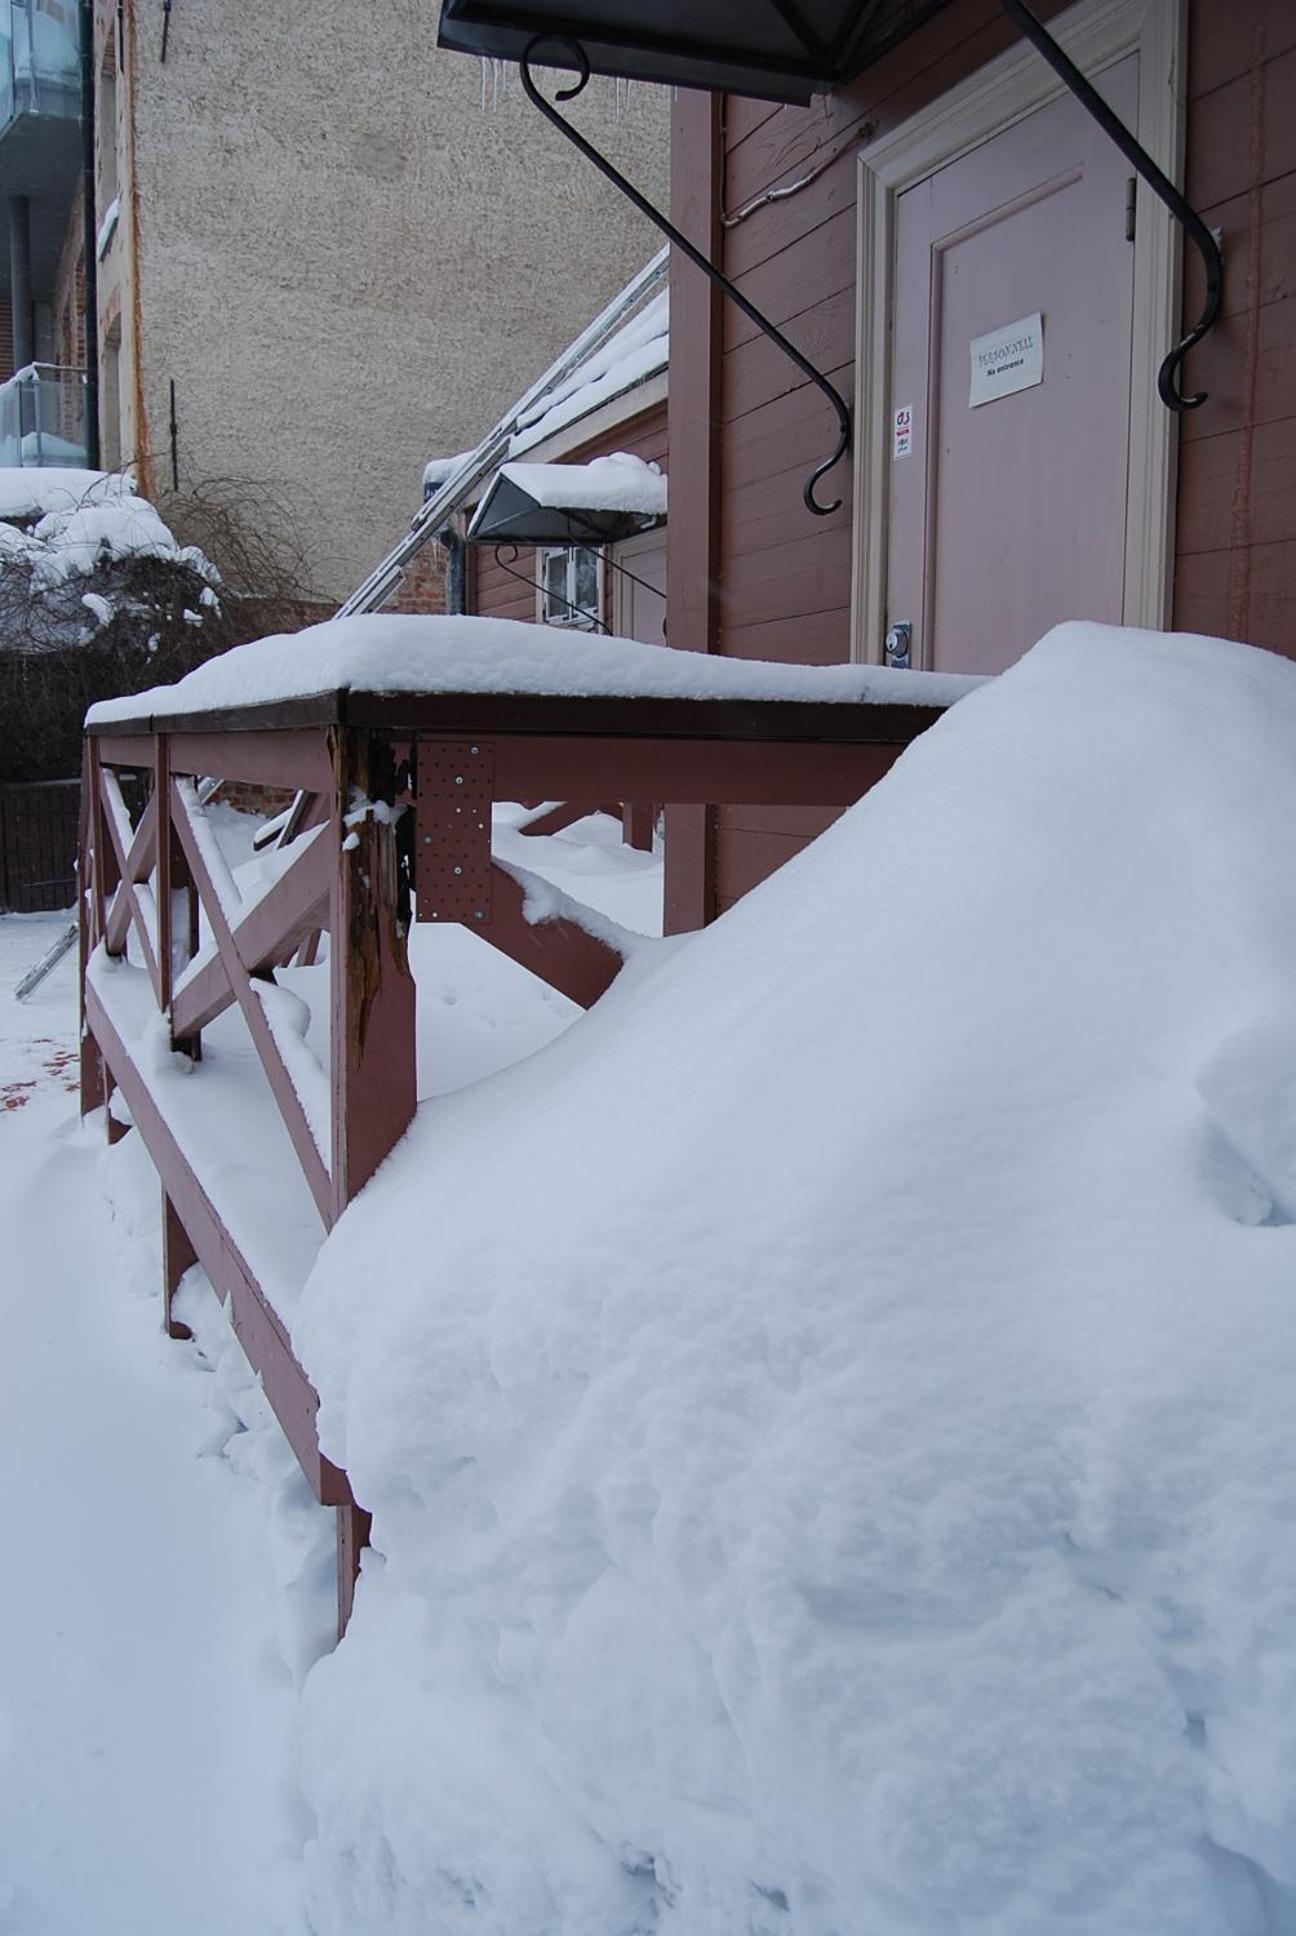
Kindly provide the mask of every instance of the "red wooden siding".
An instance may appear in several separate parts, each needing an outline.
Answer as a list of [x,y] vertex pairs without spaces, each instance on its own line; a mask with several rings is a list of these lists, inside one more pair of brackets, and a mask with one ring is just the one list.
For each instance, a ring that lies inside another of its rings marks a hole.
[[[1287,0],[1197,0],[1190,15],[1188,189],[1209,225],[1223,230],[1226,274],[1225,318],[1186,363],[1186,384],[1209,391],[1209,401],[1183,424],[1176,544],[1174,622],[1178,627],[1249,640],[1296,656],[1296,8]],[[1185,310],[1195,313],[1199,280],[1189,265]]]
[[[1189,20],[1188,188],[1211,225],[1223,227],[1229,313],[1186,370],[1185,388],[1207,388],[1210,402],[1184,420],[1174,596],[1175,624],[1252,640],[1296,655],[1296,7],[1288,0],[1191,0]],[[850,89],[801,109],[680,94],[672,155],[676,220],[696,232],[698,191],[717,143],[722,157],[717,185],[726,269],[850,399],[854,384],[856,155],[861,146],[913,116],[1009,45],[1014,37],[994,0],[958,0]],[[820,494],[845,500],[833,517],[812,520],[801,507],[805,471],[832,447],[835,431],[829,407],[728,305],[720,324],[719,374],[709,410],[672,413],[672,583],[680,575],[679,533],[715,517],[719,533],[713,576],[718,608],[715,639],[697,638],[698,647],[753,657],[832,663],[850,653],[851,479],[845,463],[821,483]],[[714,905],[721,907],[797,850],[805,831],[786,818],[727,809],[714,829]],[[705,283],[685,266],[672,277],[673,397],[680,383],[682,342],[698,340],[710,299]],[[797,194],[741,215],[753,199],[822,168]],[[1190,264],[1184,308],[1196,315],[1196,288]]]
[[[536,562],[534,546],[521,547],[516,560],[508,556],[511,573],[521,573],[527,583],[521,583],[496,561],[492,547],[475,545],[468,548],[468,609],[479,615],[534,621],[536,617]],[[581,446],[562,460],[577,463],[615,452],[626,452],[667,469],[667,420],[665,407],[659,405]],[[528,461],[526,452],[517,461]]]

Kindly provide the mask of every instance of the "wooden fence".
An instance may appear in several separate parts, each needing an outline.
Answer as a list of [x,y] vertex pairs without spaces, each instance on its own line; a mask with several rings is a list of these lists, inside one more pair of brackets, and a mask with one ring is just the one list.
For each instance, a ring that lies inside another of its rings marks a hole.
[[76,900],[76,862],[80,805],[79,779],[0,785],[0,912],[38,912],[70,908]]

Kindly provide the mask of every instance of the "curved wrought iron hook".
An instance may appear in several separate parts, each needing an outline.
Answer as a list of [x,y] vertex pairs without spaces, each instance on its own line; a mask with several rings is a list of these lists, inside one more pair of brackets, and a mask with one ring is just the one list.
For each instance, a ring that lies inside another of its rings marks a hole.
[[1099,125],[1191,239],[1202,256],[1206,278],[1206,298],[1199,321],[1165,357],[1158,372],[1157,385],[1161,402],[1177,414],[1197,408],[1208,399],[1204,391],[1185,396],[1177,389],[1177,377],[1184,358],[1217,321],[1222,304],[1223,260],[1218,242],[1205,223],[1026,4],[1026,0],[1002,0],[1000,4],[1081,105]]
[[1184,204],[1187,217],[1177,208],[1173,208],[1202,257],[1205,270],[1206,294],[1199,320],[1164,358],[1158,371],[1157,386],[1161,400],[1171,411],[1182,412],[1197,408],[1207,400],[1207,392],[1198,392],[1184,397],[1177,388],[1179,370],[1188,352],[1207,334],[1219,318],[1223,295],[1223,258],[1217,239],[1194,212]]
[[[496,564],[507,575],[534,590],[536,581],[514,567],[521,555],[521,547],[513,540],[501,540],[492,547]],[[577,605],[563,594],[556,594],[561,604],[574,616],[591,618],[594,629],[610,636],[611,629],[599,614]],[[503,555],[506,551],[512,555],[506,559]]]
[[542,49],[563,50],[563,64],[575,67],[576,79],[556,92],[555,102],[564,103],[578,97],[591,77],[590,61],[581,43],[566,36],[540,34],[530,39],[518,64],[522,86],[530,102],[686,256],[763,334],[767,336],[826,398],[834,410],[839,428],[838,442],[831,455],[821,462],[806,479],[802,494],[808,510],[816,516],[828,516],[840,508],[841,498],[822,505],[814,494],[820,479],[836,466],[851,447],[851,410],[836,389],[700,250],[665,217],[586,138],[563,117],[536,84],[532,71]]

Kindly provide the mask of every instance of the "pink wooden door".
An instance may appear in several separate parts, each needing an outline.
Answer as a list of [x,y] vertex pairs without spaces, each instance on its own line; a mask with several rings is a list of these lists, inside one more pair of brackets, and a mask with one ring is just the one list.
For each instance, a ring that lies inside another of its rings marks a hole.
[[[1010,664],[1053,624],[1072,617],[1119,621],[1122,615],[1127,487],[1133,249],[1128,234],[1128,164],[1082,110],[1068,98],[1050,103],[897,197],[886,625],[912,625],[912,663],[934,669],[993,672]],[[1102,91],[1129,124],[1137,113],[1137,56],[1129,56],[1100,78]]]
[[624,568],[615,573],[614,630],[622,636],[658,644],[663,644],[666,612],[666,531],[659,530],[617,545],[610,554],[613,564]]

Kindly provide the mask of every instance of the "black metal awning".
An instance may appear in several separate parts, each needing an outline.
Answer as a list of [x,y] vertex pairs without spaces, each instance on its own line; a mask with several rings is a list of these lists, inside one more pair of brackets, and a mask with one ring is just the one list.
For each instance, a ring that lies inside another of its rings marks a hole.
[[540,0],[444,0],[438,38],[440,46],[489,57],[574,68],[571,43],[580,44],[590,72],[800,104],[855,77],[947,4],[947,0],[559,0],[557,7]]
[[[483,498],[466,536],[472,543],[602,546],[651,530],[665,522],[664,514],[575,502],[541,501],[559,495],[546,490],[540,497],[527,490],[524,481],[510,475],[511,466],[500,470]],[[524,480],[528,471],[561,473],[563,466],[517,466]],[[584,467],[575,467],[580,476]]]
[[[948,0],[555,0],[443,0],[438,44],[458,51],[517,61],[523,89],[531,103],[789,358],[830,403],[839,424],[836,448],[810,474],[802,493],[812,514],[831,515],[841,500],[824,505],[816,496],[818,481],[838,464],[851,446],[851,417],[844,398],[779,329],[560,112],[597,73],[803,104],[814,94],[847,84],[941,10]],[[1157,376],[1158,393],[1166,407],[1178,413],[1201,406],[1206,393],[1181,394],[1178,375],[1185,355],[1216,322],[1222,305],[1223,265],[1218,240],[1025,0],[998,0],[1002,9],[1178,222],[1203,257],[1206,297],[1200,319],[1165,356]],[[578,77],[549,100],[535,81],[538,67],[568,68]]]

